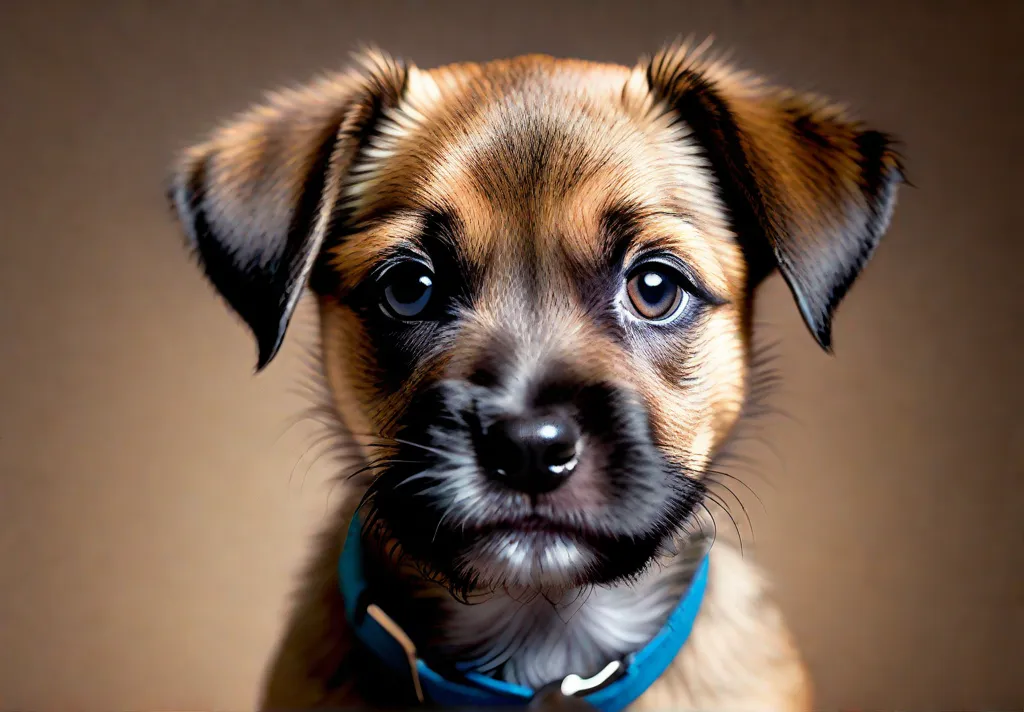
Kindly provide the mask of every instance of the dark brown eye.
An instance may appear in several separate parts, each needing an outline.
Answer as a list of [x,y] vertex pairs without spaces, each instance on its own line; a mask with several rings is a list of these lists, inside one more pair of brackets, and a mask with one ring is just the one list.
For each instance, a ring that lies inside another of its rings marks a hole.
[[655,265],[646,265],[635,271],[626,284],[627,308],[637,318],[648,321],[668,321],[681,313],[689,299],[689,294],[681,285],[683,280],[676,272],[667,266]]
[[396,266],[385,273],[382,278],[382,306],[387,313],[396,318],[406,320],[421,318],[429,305],[433,291],[433,276],[430,271],[424,264],[414,261],[410,261]]

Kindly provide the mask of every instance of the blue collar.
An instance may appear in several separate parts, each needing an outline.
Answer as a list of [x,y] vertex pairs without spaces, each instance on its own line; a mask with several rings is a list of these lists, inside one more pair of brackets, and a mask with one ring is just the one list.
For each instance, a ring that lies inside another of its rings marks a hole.
[[[463,672],[459,679],[449,679],[437,673],[418,657],[410,639],[390,617],[370,601],[362,564],[362,533],[359,517],[353,517],[339,562],[339,581],[348,621],[360,641],[391,669],[410,674],[419,701],[450,708],[526,706],[534,697],[535,691],[520,685],[508,683],[471,671]],[[581,694],[582,699],[601,712],[620,712],[641,696],[667,669],[688,639],[703,599],[707,580],[708,559],[706,555],[698,568],[688,591],[671,614],[662,630],[643,648],[622,661],[612,663],[596,676],[585,681],[572,674],[558,686],[562,694]]]

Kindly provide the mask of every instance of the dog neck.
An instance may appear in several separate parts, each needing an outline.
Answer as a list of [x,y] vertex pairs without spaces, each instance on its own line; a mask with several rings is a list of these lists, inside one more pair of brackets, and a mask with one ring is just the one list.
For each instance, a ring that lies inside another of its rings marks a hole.
[[424,581],[421,574],[412,567],[402,566],[382,572],[384,585],[376,589],[389,591],[384,607],[393,612],[425,658],[449,665],[469,666],[476,671],[501,680],[535,689],[572,674],[590,678],[610,663],[639,650],[654,638],[687,591],[712,539],[702,531],[676,542],[677,552],[657,559],[644,574],[633,581],[559,591],[505,590],[473,593],[464,599],[455,597],[441,584]]
[[504,592],[490,594],[478,602],[466,604],[447,596],[444,607],[448,618],[444,648],[459,659],[472,661],[480,672],[534,689],[573,673],[586,677],[597,674],[604,666],[642,648],[661,630],[670,614],[685,594],[707,547],[692,542],[678,554],[658,564],[634,582],[569,590],[554,600],[539,592]]

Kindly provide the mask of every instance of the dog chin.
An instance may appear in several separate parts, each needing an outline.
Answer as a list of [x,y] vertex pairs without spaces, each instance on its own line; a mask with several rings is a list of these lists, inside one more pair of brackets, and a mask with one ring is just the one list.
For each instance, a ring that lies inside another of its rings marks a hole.
[[504,588],[510,589],[555,590],[577,587],[591,583],[600,562],[600,555],[583,537],[563,532],[500,530],[484,535],[471,545],[459,559],[457,569],[465,576],[474,578],[479,586],[487,589]]

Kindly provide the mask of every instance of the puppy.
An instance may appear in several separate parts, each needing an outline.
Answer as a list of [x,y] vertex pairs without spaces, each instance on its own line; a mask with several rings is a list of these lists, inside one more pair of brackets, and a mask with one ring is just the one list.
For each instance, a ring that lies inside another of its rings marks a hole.
[[343,510],[317,547],[262,695],[265,709],[523,704],[569,696],[601,709],[809,710],[812,690],[799,655],[759,573],[725,540],[714,545],[701,516],[707,472],[743,413],[750,384],[752,302],[757,287],[775,268],[781,272],[814,339],[829,351],[832,314],[875,249],[890,220],[902,171],[892,140],[822,100],[773,87],[695,47],[675,45],[631,67],[536,56],[423,70],[373,51],[360,55],[354,69],[272,95],[185,153],[173,172],[172,201],[207,278],[256,335],[259,370],[275,358],[300,295],[308,285],[320,307],[322,364],[335,416],[360,453],[361,469],[349,482]]

